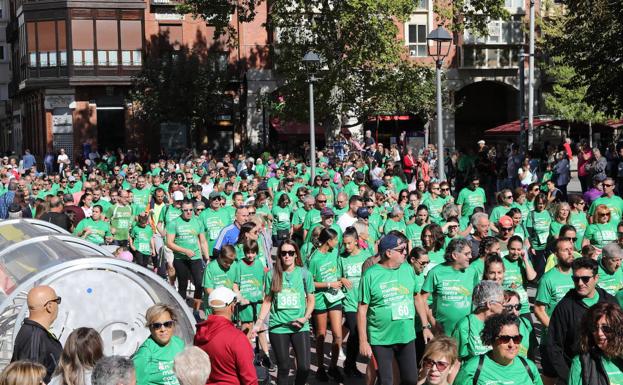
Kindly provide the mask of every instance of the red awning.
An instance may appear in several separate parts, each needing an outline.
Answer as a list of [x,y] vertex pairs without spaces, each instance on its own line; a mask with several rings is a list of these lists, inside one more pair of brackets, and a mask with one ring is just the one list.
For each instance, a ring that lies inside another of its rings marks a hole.
[[[486,130],[484,134],[510,134],[514,135],[515,134],[519,134],[521,129],[521,124],[519,120],[517,120],[512,122],[508,123]],[[533,122],[533,127],[538,127],[544,125],[549,124],[553,122],[552,120],[548,120],[534,119]],[[527,120],[526,122],[526,128],[527,126]]]
[[370,116],[367,121],[378,121],[376,120],[383,121],[406,121],[411,119],[411,115],[373,115],[375,116]]
[[619,120],[610,120],[606,122],[606,125],[616,129],[622,127],[623,125],[623,119]]
[[[279,135],[287,136],[290,135],[305,135],[309,136],[310,132],[309,124],[300,122],[290,121],[283,122],[278,118],[275,117],[270,119],[270,123],[271,125]],[[315,126],[315,136],[324,136],[324,126],[317,124]]]

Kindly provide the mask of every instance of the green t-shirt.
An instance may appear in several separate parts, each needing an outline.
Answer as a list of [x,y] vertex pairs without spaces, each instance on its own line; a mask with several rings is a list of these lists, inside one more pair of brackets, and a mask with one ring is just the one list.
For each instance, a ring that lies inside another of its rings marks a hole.
[[422,247],[422,243],[421,234],[426,224],[420,225],[414,222],[406,226],[406,230],[405,234],[408,239],[412,242],[412,247]]
[[586,297],[582,298],[582,302],[589,308],[599,302],[599,295],[598,291],[595,291],[593,296],[592,298]]
[[238,263],[239,269],[239,284],[240,292],[243,297],[251,302],[250,304],[244,306],[240,305],[239,318],[242,322],[251,322],[256,321],[259,315],[259,311],[263,298],[264,292],[263,288],[265,271],[264,273],[264,264],[256,258],[251,265],[243,260]]
[[[623,363],[620,359],[617,364],[607,357],[601,355],[601,360],[608,379],[608,383],[611,385],[623,385]],[[567,385],[583,385],[582,376],[582,366],[579,355],[577,355],[572,360]]]
[[396,269],[389,269],[379,264],[373,265],[364,272],[360,285],[361,289],[360,302],[368,305],[367,318],[367,334],[370,345],[388,345],[409,343],[415,339],[415,325],[414,320],[417,316],[414,303],[414,297],[418,292],[414,270],[409,264],[403,263]]
[[449,197],[443,198],[438,196],[438,197],[434,199],[430,196],[425,199],[422,203],[424,205],[428,208],[431,220],[438,224],[443,221],[442,215],[441,215],[443,207],[449,199]]
[[135,188],[130,191],[133,195],[133,202],[137,207],[138,211],[141,212],[145,211],[146,207],[149,205],[151,196],[149,187],[146,187],[142,189]]
[[528,201],[525,201],[524,204],[520,204],[516,202],[515,202],[511,204],[511,208],[517,208],[521,211],[522,217],[522,221],[525,222],[528,216],[530,211],[532,210],[531,206]]
[[611,196],[613,197],[608,197],[604,196],[600,197],[593,201],[588,211],[588,216],[593,216],[594,213],[597,207],[602,204],[607,206],[611,213],[610,219],[610,223],[617,224],[620,222],[623,210],[623,199],[616,195]]
[[445,247],[436,251],[429,251],[428,254],[430,262],[429,263],[425,268],[423,272],[424,276],[427,276],[430,271],[435,267],[444,263],[445,261],[444,257],[445,251]]
[[[486,353],[478,380],[477,385],[543,385],[537,366],[531,360],[524,358],[534,378],[534,382],[530,377],[526,368],[519,358],[515,358],[510,364],[505,366],[499,364],[494,361]],[[479,365],[479,356],[475,356],[461,366],[454,383],[458,385],[469,385],[473,384],[474,375]]]
[[486,200],[486,196],[485,191],[480,187],[478,187],[473,191],[468,188],[463,188],[460,192],[457,199],[456,204],[461,206],[461,215],[464,217],[468,217],[472,215],[474,208],[479,207],[485,207]]
[[233,289],[234,284],[240,282],[240,269],[239,262],[235,261],[230,266],[228,270],[224,270],[218,262],[218,260],[213,260],[208,263],[204,271],[202,285],[204,289],[215,289],[219,287],[226,287],[230,289]]
[[533,248],[538,251],[543,250],[546,248],[549,235],[550,227],[552,220],[550,213],[545,210],[540,212],[532,211],[528,216],[525,226],[528,232],[530,242]]
[[[265,274],[264,293],[272,297],[270,312],[269,324],[270,332],[278,334],[289,334],[297,332],[297,329],[289,325],[290,322],[305,316],[306,306],[306,295],[314,293],[314,284],[310,273],[303,268],[296,266],[292,272],[283,272],[281,292],[276,293],[272,293],[271,286],[273,274]],[[300,331],[309,331],[309,324],[307,321]]]
[[343,288],[346,296],[343,301],[344,312],[357,312],[360,292],[360,285],[362,270],[362,266],[366,259],[372,255],[367,251],[369,250],[361,249],[357,255],[347,255],[345,254],[338,258],[338,276],[350,280],[352,287],[351,289]]
[[142,254],[147,255],[151,255],[151,242],[153,235],[153,231],[150,225],[146,225],[145,227],[141,227],[137,224],[132,227],[130,234],[130,236],[132,239],[135,249]]
[[520,258],[515,261],[510,260],[507,256],[503,258],[503,262],[505,269],[503,283],[504,290],[512,290],[518,293],[522,307],[520,313],[525,314],[530,313],[530,305],[526,286],[527,282],[526,270],[524,265],[524,261]]
[[168,344],[162,347],[150,337],[140,346],[132,358],[133,360],[136,372],[136,385],[153,385],[157,384],[166,385],[178,385],[179,383],[173,369],[174,358],[184,350],[184,341],[180,338],[176,336],[172,336]]
[[573,225],[576,230],[576,235],[577,239],[574,245],[575,250],[581,250],[582,246],[582,241],[586,230],[588,226],[588,221],[584,212],[575,213],[571,212],[569,219],[569,224]]
[[599,261],[598,270],[599,277],[598,286],[602,288],[607,292],[613,296],[623,288],[623,271],[620,266],[613,274],[606,271],[603,265],[603,261]]
[[304,207],[301,207],[294,212],[292,219],[292,225],[302,225],[308,212]]
[[122,206],[118,204],[111,206],[108,210],[106,217],[110,219],[110,223],[111,229],[116,230],[113,236],[115,240],[127,240],[129,235],[129,231],[133,223],[133,213],[131,205]]
[[319,210],[315,208],[313,208],[307,212],[303,223],[303,229],[309,231],[315,226],[313,225],[319,224],[321,221],[321,215]]
[[85,218],[79,222],[74,231],[74,235],[78,236],[84,229],[90,229],[91,233],[87,235],[85,239],[96,244],[97,245],[101,245],[105,243],[105,237],[109,237],[112,236],[109,223],[102,220],[95,221],[91,218]]
[[592,245],[598,248],[602,248],[609,243],[617,241],[617,223],[609,222],[604,224],[595,224],[595,223],[588,225],[588,226],[584,235],[584,239],[588,239]]
[[277,205],[274,205],[272,211],[273,220],[272,233],[274,235],[276,235],[278,230],[290,230],[291,224],[291,220],[292,212],[291,207],[287,206],[283,208]]
[[[339,276],[338,271],[338,249],[332,251],[327,253],[323,253],[318,250],[312,253],[307,262],[309,271],[312,277],[313,281],[317,283],[338,281]],[[344,295],[341,290],[334,288],[326,288],[324,287],[315,289],[315,310],[324,310],[341,303]]]
[[406,233],[406,225],[404,221],[403,220],[397,221],[392,220],[394,219],[388,218],[385,222],[383,226],[383,234],[387,234],[391,231],[393,230],[397,230],[404,234]]
[[457,322],[471,312],[472,294],[474,288],[480,280],[473,269],[456,270],[451,266],[444,263],[433,268],[427,275],[421,291],[429,293],[433,300],[433,313],[438,323],[440,323],[446,333],[450,333],[454,328]]
[[484,327],[484,322],[480,320],[475,314],[469,314],[457,323],[451,335],[452,337],[456,339],[458,346],[458,353],[460,361],[465,361],[475,356],[488,352],[492,348],[489,346],[483,345],[480,335]]
[[[201,259],[202,257],[198,235],[206,231],[204,227],[197,217],[193,216],[187,221],[180,217],[166,225],[166,233],[175,235],[174,244],[194,251],[194,256],[190,259],[194,260]],[[178,252],[174,252],[174,257],[177,259],[189,259],[186,255]]]
[[214,210],[211,208],[202,211],[199,216],[199,220],[203,225],[205,229],[205,234],[210,254],[212,254],[215,243],[222,229],[229,225],[229,213],[222,209]]
[[169,204],[164,207],[160,212],[160,217],[157,222],[163,222],[165,226],[166,226],[182,215],[182,211],[176,207],[171,204]]
[[510,209],[510,207],[502,206],[497,206],[492,209],[492,210],[489,218],[490,222],[498,226],[498,222],[501,217],[505,215]]
[[555,307],[558,303],[567,293],[570,289],[574,288],[574,283],[573,285],[571,270],[567,273],[562,273],[558,268],[554,268],[542,275],[537,289],[535,301],[536,302],[546,305],[546,314],[551,317],[551,315]]
[[102,213],[104,217],[106,217],[105,213],[107,213],[109,209],[112,205],[109,201],[103,199],[99,199],[96,203],[94,200],[91,206],[92,207],[98,205],[102,207]]

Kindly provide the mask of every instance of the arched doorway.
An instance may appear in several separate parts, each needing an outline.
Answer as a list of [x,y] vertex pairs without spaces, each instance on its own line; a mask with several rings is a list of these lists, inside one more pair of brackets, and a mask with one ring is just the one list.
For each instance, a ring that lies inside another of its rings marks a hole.
[[492,81],[480,81],[466,86],[455,93],[455,103],[457,107],[455,113],[455,135],[457,148],[475,146],[477,141],[483,138],[484,131],[495,126],[519,119],[518,106],[518,90],[508,84]]

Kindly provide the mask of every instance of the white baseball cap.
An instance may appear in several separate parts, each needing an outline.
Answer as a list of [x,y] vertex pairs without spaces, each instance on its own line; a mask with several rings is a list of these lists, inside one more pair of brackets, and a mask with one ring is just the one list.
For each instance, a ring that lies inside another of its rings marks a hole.
[[184,194],[180,191],[174,191],[173,194],[173,200],[176,201],[180,201],[184,200]]
[[235,299],[236,295],[231,289],[224,287],[220,287],[213,290],[210,294],[208,298],[208,304],[210,307],[215,309],[224,308],[230,305]]

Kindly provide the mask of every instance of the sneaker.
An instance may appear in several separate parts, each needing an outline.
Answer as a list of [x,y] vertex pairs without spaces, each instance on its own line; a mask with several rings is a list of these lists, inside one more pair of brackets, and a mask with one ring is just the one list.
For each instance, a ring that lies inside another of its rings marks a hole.
[[343,350],[344,349],[340,349],[339,351],[339,355],[338,359],[344,361],[346,360],[346,355]]
[[337,383],[343,383],[344,381],[344,377],[340,371],[338,367],[332,367],[327,371],[328,375],[332,377]]
[[329,379],[326,372],[324,368],[318,368],[317,372],[316,373],[316,379],[321,382],[328,382]]
[[358,378],[363,378],[364,376],[365,375],[361,372],[355,367],[347,367],[344,369],[344,373],[347,377]]

